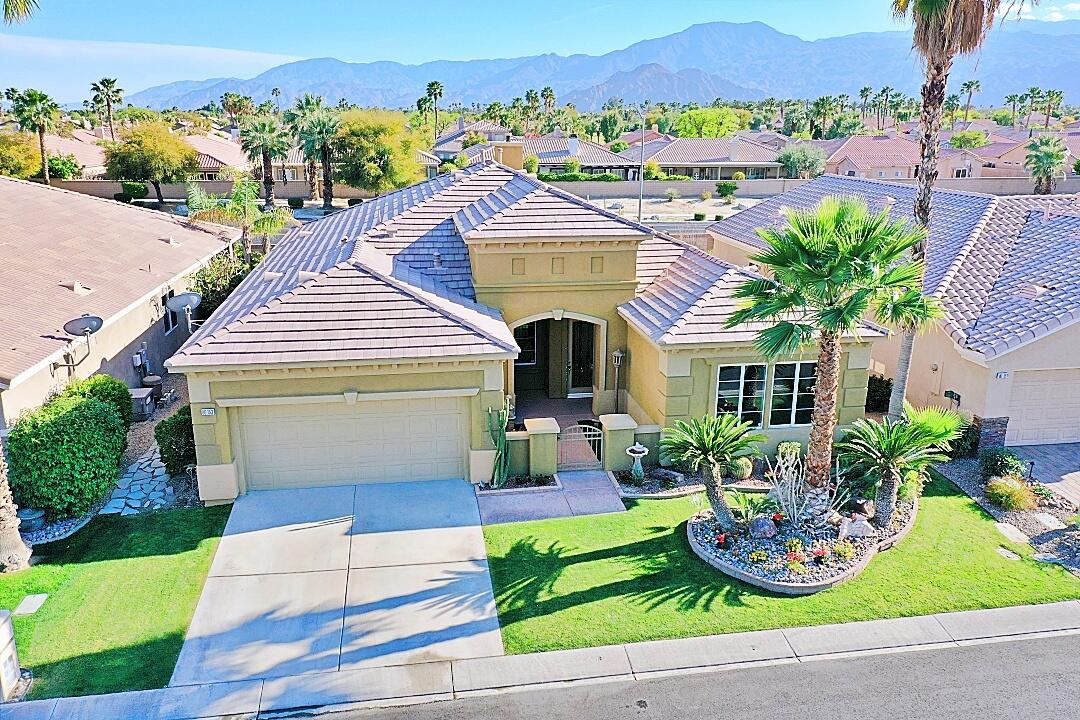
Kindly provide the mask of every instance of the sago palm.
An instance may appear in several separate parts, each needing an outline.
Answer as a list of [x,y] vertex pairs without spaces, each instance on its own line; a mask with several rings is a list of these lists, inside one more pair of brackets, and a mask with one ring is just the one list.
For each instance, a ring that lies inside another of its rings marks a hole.
[[751,259],[766,268],[773,277],[750,280],[735,291],[735,296],[748,302],[728,319],[729,328],[745,323],[769,324],[757,334],[756,346],[767,358],[790,355],[816,343],[818,348],[815,399],[807,456],[807,483],[818,489],[829,483],[843,336],[857,335],[864,317],[871,312],[881,324],[915,328],[942,314],[937,300],[922,296],[923,263],[909,259],[912,248],[926,237],[924,228],[890,218],[888,210],[872,214],[861,199],[826,197],[814,209],[787,211],[785,226],[757,231],[768,247]]
[[240,228],[245,263],[250,267],[252,258],[251,245],[252,234],[263,237],[268,246],[268,238],[295,222],[289,210],[278,206],[266,211],[259,207],[259,184],[248,177],[239,177],[234,182],[232,194],[227,197],[208,194],[194,182],[187,185],[187,203],[189,219],[194,222],[203,221]]
[[880,422],[858,419],[837,445],[840,461],[876,482],[875,511],[874,522],[880,528],[887,528],[893,519],[900,484],[913,472],[923,479],[930,464],[946,461],[950,443],[960,437],[965,424],[964,419],[955,412],[934,407],[914,411],[909,404],[902,419],[886,418]]
[[273,158],[286,157],[291,146],[290,134],[273,116],[265,115],[253,119],[242,126],[240,132],[240,145],[253,162],[261,162],[262,182],[264,190],[264,208],[269,211],[274,205]]
[[300,129],[299,137],[305,157],[318,157],[322,167],[323,181],[323,209],[327,211],[331,210],[334,195],[333,188],[332,156],[333,142],[339,130],[339,116],[335,111],[324,108],[314,113]]
[[[926,229],[930,226],[933,187],[938,175],[938,157],[940,149],[940,131],[947,84],[955,56],[977,51],[982,45],[999,11],[1012,9],[1020,0],[892,0],[893,13],[898,18],[911,20],[913,25],[913,47],[925,60],[924,82],[921,89],[920,140],[921,155],[914,212],[918,223]],[[889,416],[899,418],[902,413],[916,332],[910,328],[903,332],[889,407]],[[928,251],[925,237],[912,248],[916,260],[924,260]],[[1038,0],[1029,0],[1028,6],[1036,4]]]
[[735,458],[760,455],[758,445],[767,439],[763,434],[752,432],[753,425],[749,422],[741,422],[733,414],[724,414],[681,421],[676,421],[672,427],[666,429],[660,441],[661,457],[675,463],[685,465],[695,472],[701,470],[708,498],[720,527],[726,530],[734,526],[734,516],[725,496],[722,481],[723,473]]
[[1056,176],[1062,173],[1065,166],[1068,150],[1063,140],[1059,137],[1048,135],[1043,135],[1033,139],[1027,146],[1028,152],[1025,159],[1024,167],[1029,170],[1035,183],[1035,194],[1050,195],[1054,186]]
[[13,114],[22,129],[37,133],[43,178],[46,185],[50,184],[50,176],[47,153],[45,142],[45,135],[54,128],[60,110],[58,104],[50,97],[41,91],[33,89],[28,89],[17,95],[13,103]]

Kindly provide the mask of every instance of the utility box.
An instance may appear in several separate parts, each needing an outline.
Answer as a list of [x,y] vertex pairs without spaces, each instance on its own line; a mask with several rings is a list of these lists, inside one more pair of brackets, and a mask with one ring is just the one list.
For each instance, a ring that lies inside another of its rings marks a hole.
[[13,697],[19,684],[21,674],[15,642],[12,619],[12,613],[8,610],[0,610],[0,700],[7,701]]

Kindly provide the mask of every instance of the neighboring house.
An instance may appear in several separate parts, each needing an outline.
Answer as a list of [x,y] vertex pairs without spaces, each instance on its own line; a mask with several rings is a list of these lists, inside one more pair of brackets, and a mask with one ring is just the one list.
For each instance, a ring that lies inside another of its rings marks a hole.
[[463,150],[462,143],[466,136],[472,134],[482,135],[488,142],[505,142],[511,140],[512,132],[508,129],[488,120],[480,120],[470,123],[466,123],[463,116],[459,116],[452,129],[437,138],[431,152],[441,160],[452,160]]
[[[806,440],[813,406],[814,351],[768,361],[754,348],[755,329],[723,325],[738,304],[732,290],[753,276],[685,244],[499,164],[487,162],[387,194],[293,230],[166,365],[188,376],[202,496],[218,503],[252,489],[396,481],[466,478],[486,482],[490,479],[489,417],[511,399],[525,431],[513,433],[512,461],[524,473],[555,470],[555,453],[582,428],[560,426],[553,416],[572,413],[567,399],[589,403],[605,432],[623,433],[619,445],[606,445],[602,462],[628,463],[623,451],[641,431],[649,433],[655,454],[660,428],[686,418],[730,411],[764,428],[772,447],[781,440]],[[839,418],[842,428],[863,415],[871,344],[881,333],[872,327],[844,341]],[[552,467],[538,467],[539,457],[551,457]]]
[[425,175],[427,179],[431,179],[439,174],[439,167],[442,161],[432,153],[418,149],[417,154],[418,162],[424,170]]
[[251,172],[253,167],[250,159],[237,141],[211,134],[183,136],[183,140],[198,152],[198,174],[196,179],[203,180],[216,180],[223,179],[223,171],[227,168],[243,172]]
[[99,143],[103,140],[100,127],[95,133],[81,129],[74,129],[69,135],[63,136],[52,134],[45,135],[46,151],[51,155],[70,155],[74,157],[81,169],[79,179],[96,179],[104,177],[106,169],[106,162],[104,149]]
[[921,158],[918,144],[904,137],[858,135],[831,141],[815,142],[827,152],[825,173],[856,177],[890,179],[915,177]]
[[527,137],[520,140],[524,157],[534,156],[539,159],[539,173],[556,173],[564,171],[566,159],[575,158],[581,165],[581,172],[590,174],[613,173],[627,180],[636,170],[638,164],[636,160],[627,159],[625,155],[613,153],[602,145],[570,135],[566,137]]
[[609,147],[616,142],[623,142],[631,146],[639,145],[643,142],[647,143],[659,140],[671,141],[677,136],[659,132],[658,125],[654,124],[643,133],[641,129],[624,132],[614,141],[608,145]]
[[[925,287],[942,301],[946,316],[916,339],[907,396],[913,404],[954,407],[979,418],[984,444],[1032,444],[1080,442],[1080,294],[1080,196],[995,196],[935,189]],[[810,208],[826,196],[853,196],[865,199],[875,211],[889,205],[894,215],[913,221],[914,186],[834,176],[823,176],[713,225],[715,254],[740,263],[763,246],[756,228],[779,224],[781,208]],[[895,335],[873,347],[873,370],[888,377],[894,376],[900,340]]]
[[739,130],[734,134],[740,137],[745,138],[757,143],[771,147],[778,151],[782,149],[793,142],[793,138],[776,131],[768,130],[755,131],[753,130]]
[[[1063,170],[1067,173],[1072,171],[1072,167],[1080,155],[1080,133],[1062,133],[1050,131],[1052,132],[1037,132],[1034,136],[1049,135],[1059,137],[1064,143],[1068,152]],[[1000,157],[1000,162],[1002,166],[1022,169],[1025,175],[1029,174],[1024,166],[1029,150],[1030,138],[1024,138],[1024,140],[1013,148],[1003,153]]]
[[[142,375],[131,358],[145,348],[146,370],[160,373],[163,361],[188,337],[186,322],[163,308],[166,297],[188,290],[188,277],[227,245],[220,232],[239,233],[225,228],[196,228],[173,215],[29,182],[0,177],[0,397],[0,428],[12,424],[23,411],[40,405],[73,378],[104,372],[138,388]],[[97,315],[104,320],[103,328],[91,337],[89,349],[83,338],[72,338],[62,331],[64,323],[85,314]],[[75,368],[56,367],[56,363],[77,363]]]
[[[624,150],[619,155],[638,166],[644,154],[644,162],[656,162],[665,174],[686,175],[695,180],[710,180],[731,179],[735,172],[743,172],[747,179],[779,178],[783,171],[782,165],[776,160],[778,152],[774,147],[762,144],[740,134],[721,138],[676,138],[672,140],[658,140]],[[636,166],[632,177],[636,177]]]

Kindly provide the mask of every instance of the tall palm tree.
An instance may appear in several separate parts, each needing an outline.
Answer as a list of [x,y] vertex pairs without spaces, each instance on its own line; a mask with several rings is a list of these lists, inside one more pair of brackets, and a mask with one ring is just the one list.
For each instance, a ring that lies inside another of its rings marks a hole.
[[955,126],[955,122],[956,114],[960,107],[960,96],[957,94],[950,94],[945,99],[943,105],[943,118],[946,113],[949,119],[948,123],[951,128]]
[[1028,151],[1024,165],[1030,172],[1035,183],[1035,194],[1046,195],[1052,193],[1056,176],[1062,172],[1064,168],[1068,151],[1064,141],[1059,137],[1051,135],[1043,135],[1033,139],[1027,147]]
[[840,461],[875,481],[877,485],[874,522],[880,528],[888,528],[893,518],[900,484],[913,473],[924,480],[930,464],[949,460],[946,452],[951,448],[950,443],[960,437],[965,424],[964,419],[956,412],[934,407],[917,410],[906,404],[904,414],[900,419],[886,418],[880,422],[858,419],[837,445]]
[[11,24],[27,20],[39,6],[38,0],[3,0],[4,20],[5,24]]
[[880,89],[879,93],[882,98],[882,108],[881,123],[884,124],[884,120],[888,111],[890,99],[897,91],[889,86],[885,86]]
[[772,277],[748,281],[734,295],[750,303],[731,315],[728,327],[745,323],[771,324],[757,334],[756,346],[767,358],[793,354],[816,343],[818,348],[815,399],[807,456],[807,483],[819,489],[829,482],[843,336],[857,334],[863,317],[871,312],[879,322],[891,326],[920,326],[941,313],[937,300],[922,295],[923,262],[910,260],[907,253],[925,238],[925,229],[902,221],[892,221],[888,210],[871,214],[863,200],[827,197],[811,210],[786,210],[786,225],[757,231],[768,247],[751,259],[770,270]]
[[110,140],[116,141],[113,120],[113,106],[121,103],[123,99],[123,90],[117,86],[117,80],[113,78],[103,78],[99,81],[91,84],[91,89],[95,96],[95,101],[99,100],[104,104],[107,122],[110,134]]
[[28,567],[31,550],[22,538],[19,532],[20,519],[17,514],[18,508],[14,501],[8,480],[6,458],[2,447],[0,447],[0,573],[14,572]]
[[280,87],[273,87],[271,90],[271,95],[273,99],[274,105],[276,111],[280,110],[279,100],[282,93]]
[[428,118],[428,114],[431,112],[433,104],[431,97],[427,95],[424,95],[417,99],[416,104],[416,109],[421,115],[422,121],[426,124]]
[[263,115],[245,123],[240,130],[240,145],[254,163],[261,163],[262,183],[264,190],[264,207],[268,211],[274,207],[274,195],[273,158],[286,157],[291,146],[289,132],[273,116]]
[[33,89],[28,89],[18,94],[14,101],[13,114],[22,129],[36,133],[38,137],[43,178],[46,185],[50,185],[50,176],[47,153],[45,142],[45,135],[54,128],[59,111],[59,106],[52,98],[40,91]]
[[[285,124],[303,151],[303,129],[323,107],[323,98],[306,92],[302,97],[298,98],[292,107],[283,114]],[[305,172],[309,187],[309,192],[313,200],[318,198],[318,183],[317,176],[320,157],[317,153],[308,154],[305,150],[304,156],[306,163]]]
[[545,114],[550,114],[554,108],[556,97],[553,89],[549,86],[545,86],[540,93],[540,97],[542,101]]
[[967,123],[969,119],[970,108],[973,94],[981,90],[981,85],[980,81],[974,79],[963,82],[961,86],[961,92],[966,95],[966,100],[964,108],[964,122]]
[[1028,128],[1030,133],[1031,118],[1034,111],[1042,100],[1043,91],[1037,86],[1031,86],[1025,94],[1027,97],[1027,113],[1025,121],[1025,127]]
[[1046,116],[1044,124],[1044,130],[1048,130],[1053,110],[1064,100],[1064,93],[1059,90],[1047,90],[1044,95],[1044,100],[1046,104]]
[[203,221],[240,228],[245,262],[250,268],[252,262],[252,235],[268,238],[295,221],[287,208],[275,207],[268,211],[259,208],[259,184],[249,177],[244,176],[236,179],[231,195],[226,197],[207,194],[195,182],[187,185],[187,203],[190,220],[194,222]]
[[525,94],[525,104],[527,113],[526,122],[526,132],[528,132],[540,108],[540,101],[538,92],[533,89],[528,89]]
[[1011,107],[1011,126],[1015,126],[1016,121],[1017,109],[1018,104],[1020,103],[1023,96],[1015,93],[1005,96],[1005,102]]
[[733,414],[722,414],[715,416],[707,416],[686,421],[676,421],[673,427],[665,429],[660,445],[661,456],[671,461],[689,466],[692,471],[701,471],[708,498],[720,527],[725,530],[734,526],[734,516],[725,496],[722,481],[723,473],[735,458],[760,455],[758,445],[767,439],[764,434],[752,432],[752,423],[739,421]]
[[334,111],[326,108],[322,108],[315,112],[300,130],[300,138],[303,151],[306,157],[318,157],[321,163],[323,176],[323,210],[328,211],[332,210],[333,194],[332,151],[332,143],[337,134],[339,127],[339,115]]
[[[929,229],[932,209],[932,190],[938,176],[938,157],[940,149],[940,131],[947,84],[955,56],[977,51],[982,45],[998,11],[1012,6],[1014,0],[892,0],[893,13],[898,19],[910,18],[913,24],[913,47],[925,60],[924,82],[921,89],[920,140],[921,155],[914,212],[917,222],[924,228]],[[888,413],[896,420],[902,415],[915,339],[914,327],[903,332]],[[914,260],[921,263],[927,255],[926,235],[912,247]]]
[[859,92],[859,96],[861,104],[861,114],[864,119],[866,115],[869,102],[873,92],[873,88],[867,85],[862,87]]
[[426,96],[431,99],[434,116],[433,143],[437,139],[439,131],[438,112],[438,102],[443,96],[444,92],[444,88],[441,82],[437,81],[430,81],[426,87]]

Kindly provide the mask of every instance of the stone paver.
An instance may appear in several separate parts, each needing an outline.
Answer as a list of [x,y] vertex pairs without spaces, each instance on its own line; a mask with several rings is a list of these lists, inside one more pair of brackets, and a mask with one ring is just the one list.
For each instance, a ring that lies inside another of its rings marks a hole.
[[562,488],[557,490],[521,491],[491,494],[481,493],[479,497],[480,513],[484,524],[494,524],[625,511],[625,507],[618,492],[605,471],[594,470],[581,471],[559,471],[558,478]]
[[1063,443],[1059,444],[1014,446],[1009,447],[1027,461],[1035,461],[1034,477],[1075,504],[1080,506],[1080,443]]
[[14,615],[29,615],[34,613],[41,608],[48,597],[46,593],[26,595],[13,612]]
[[116,488],[107,504],[100,510],[99,514],[119,514],[126,516],[170,506],[175,502],[175,492],[171,485],[165,468],[161,460],[159,448],[155,445],[152,449],[128,467],[118,480]]
[[1015,526],[1009,523],[995,522],[996,529],[1005,537],[1011,541],[1022,544],[1026,544],[1030,541],[1029,537]]

